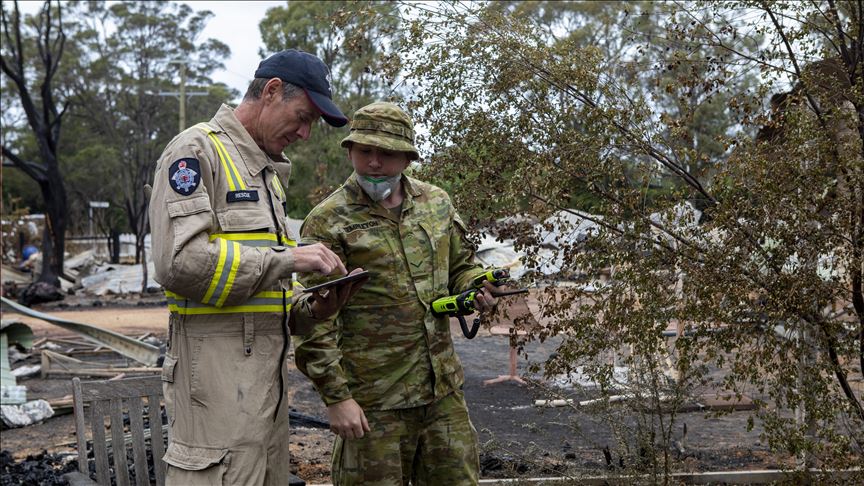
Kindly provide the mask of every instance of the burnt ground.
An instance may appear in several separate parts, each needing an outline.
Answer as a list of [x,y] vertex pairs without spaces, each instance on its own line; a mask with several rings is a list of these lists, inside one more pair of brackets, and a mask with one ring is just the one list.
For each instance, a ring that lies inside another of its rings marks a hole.
[[[618,443],[610,428],[588,410],[569,407],[546,408],[533,406],[534,400],[552,398],[542,380],[529,376],[529,386],[521,385],[511,381],[483,386],[483,381],[508,373],[509,342],[507,336],[493,336],[482,331],[472,340],[464,339],[457,324],[450,327],[466,376],[464,390],[472,420],[480,436],[482,477],[493,478],[523,476],[560,476],[564,474],[603,474],[619,468],[624,458],[617,456]],[[713,412],[698,411],[679,414],[673,438],[680,445],[669,452],[683,472],[782,468],[794,464],[790,458],[772,453],[759,438],[761,428],[757,425],[748,432],[747,423],[751,412],[741,411],[719,415]],[[298,429],[292,441],[292,452],[301,465],[301,476],[314,482],[329,482],[329,465],[332,436],[326,430]],[[292,406],[300,413],[326,418],[325,410],[312,385],[297,372],[289,379],[294,394]],[[555,341],[543,343],[528,343],[524,349],[531,361],[542,362],[555,350]],[[554,389],[555,398],[572,398],[578,401],[591,398],[590,392]],[[517,372],[527,374],[528,360],[520,355]],[[611,468],[603,450],[607,448],[611,458]],[[625,411],[623,421],[633,424]],[[685,422],[687,433],[683,433]]]
[[[618,467],[624,459],[616,455],[619,443],[610,429],[587,410],[569,407],[539,408],[533,406],[534,398],[550,398],[542,386],[506,382],[484,386],[483,381],[506,373],[508,369],[508,338],[481,331],[473,341],[465,339],[454,320],[452,328],[455,343],[466,373],[465,393],[473,421],[480,435],[482,477],[511,477],[517,474],[532,476],[559,476],[563,474],[601,474]],[[777,468],[793,464],[788,456],[773,454],[759,438],[760,426],[747,430],[749,411],[733,412],[720,416],[707,412],[680,413],[673,437],[680,445],[669,453],[676,461],[676,468],[687,471],[706,471]],[[85,303],[86,311],[67,303],[63,317],[107,327],[135,336],[150,332],[163,341],[166,333],[167,312],[160,306],[123,306],[94,309]],[[3,431],[0,446],[19,460],[44,450],[74,457],[74,418],[68,413],[29,427]],[[333,435],[327,430],[297,427],[289,445],[298,475],[312,484],[329,482],[329,465]],[[325,408],[309,382],[294,369],[289,378],[292,409],[303,414],[325,419]],[[71,380],[31,378],[18,382],[28,386],[28,398],[56,398],[71,394]],[[555,340],[544,343],[528,343],[524,349],[531,362],[542,362],[555,350]],[[36,338],[71,336],[68,332],[55,327],[26,320],[33,325]],[[579,399],[590,398],[589,391],[556,390],[561,396]],[[528,361],[520,355],[519,374],[526,373]],[[42,309],[54,313],[60,309]],[[625,414],[624,422],[633,422]],[[687,432],[684,437],[683,426],[686,422]]]

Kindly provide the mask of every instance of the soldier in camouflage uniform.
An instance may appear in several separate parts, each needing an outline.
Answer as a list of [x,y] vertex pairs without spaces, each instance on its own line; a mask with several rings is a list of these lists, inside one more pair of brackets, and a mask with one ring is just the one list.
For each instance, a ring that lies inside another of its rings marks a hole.
[[[335,316],[296,342],[296,365],[313,382],[327,406],[332,430],[340,436],[335,440],[332,467],[334,485],[447,484],[477,484],[479,473],[477,433],[470,421],[461,389],[464,381],[462,366],[453,348],[448,319],[431,315],[431,301],[469,288],[471,280],[485,270],[474,263],[474,253],[464,238],[465,228],[444,190],[401,174],[412,160],[418,159],[411,119],[395,104],[377,102],[356,111],[349,136],[342,141],[355,170],[346,183],[310,212],[301,230],[302,243],[323,243],[341,258],[347,268],[363,267],[372,277]],[[485,312],[495,305],[491,284],[477,296],[478,309]],[[317,284],[322,278],[300,279],[306,285]]]

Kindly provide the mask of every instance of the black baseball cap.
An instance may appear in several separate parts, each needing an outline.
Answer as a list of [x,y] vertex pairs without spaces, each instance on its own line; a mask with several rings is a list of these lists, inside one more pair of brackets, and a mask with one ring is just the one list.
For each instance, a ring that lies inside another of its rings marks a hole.
[[285,82],[290,83],[302,88],[309,99],[321,113],[322,117],[330,125],[336,127],[342,127],[349,121],[332,101],[332,95],[330,85],[330,72],[326,65],[316,55],[293,49],[288,49],[274,54],[261,61],[254,74],[254,78],[278,78]]

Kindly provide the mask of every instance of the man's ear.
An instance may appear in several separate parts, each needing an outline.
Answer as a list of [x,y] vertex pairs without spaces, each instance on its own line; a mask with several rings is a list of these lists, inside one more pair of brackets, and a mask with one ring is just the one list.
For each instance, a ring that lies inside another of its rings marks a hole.
[[262,98],[265,103],[269,103],[276,100],[278,96],[281,97],[282,87],[282,80],[278,78],[271,78],[265,85],[262,91]]

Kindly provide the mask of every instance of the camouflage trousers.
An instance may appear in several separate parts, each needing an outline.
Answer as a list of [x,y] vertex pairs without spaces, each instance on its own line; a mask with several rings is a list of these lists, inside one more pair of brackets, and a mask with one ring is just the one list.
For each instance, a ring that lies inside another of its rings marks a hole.
[[408,485],[422,486],[453,485],[477,485],[479,478],[479,458],[477,433],[470,420],[462,391],[457,391],[435,402],[424,406],[407,409],[365,412],[371,431],[362,438],[344,440],[337,436],[334,446],[332,469],[333,482],[335,486],[366,485],[373,486]]

